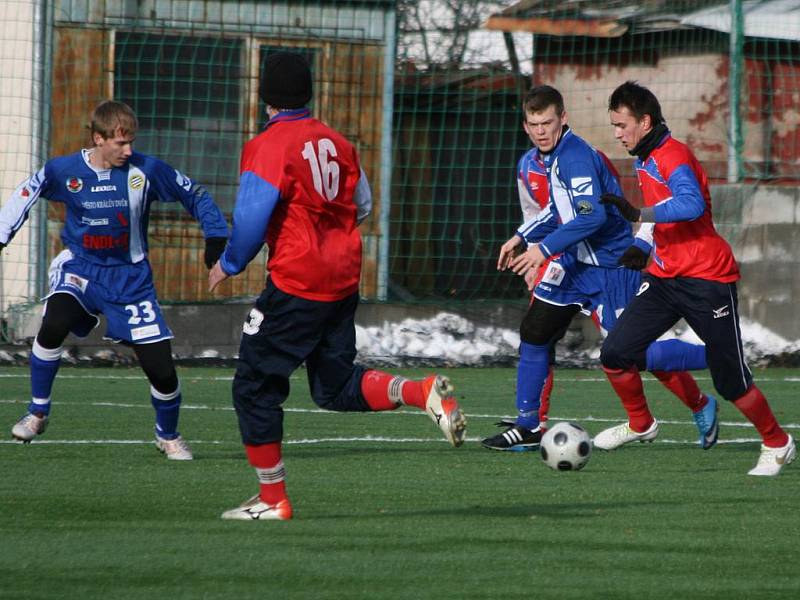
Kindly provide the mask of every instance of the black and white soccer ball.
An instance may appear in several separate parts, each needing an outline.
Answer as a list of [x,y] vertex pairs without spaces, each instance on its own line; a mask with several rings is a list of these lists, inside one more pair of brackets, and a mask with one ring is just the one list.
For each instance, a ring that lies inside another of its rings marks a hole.
[[552,469],[561,471],[578,470],[582,469],[590,459],[592,450],[591,438],[587,431],[577,424],[572,422],[559,422],[545,432],[541,440],[540,450],[543,461]]

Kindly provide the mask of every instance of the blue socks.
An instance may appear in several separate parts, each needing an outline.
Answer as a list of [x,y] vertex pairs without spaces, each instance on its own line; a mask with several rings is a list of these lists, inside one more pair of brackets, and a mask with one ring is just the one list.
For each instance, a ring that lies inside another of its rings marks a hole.
[[549,359],[550,345],[537,345],[521,342],[520,347],[520,358],[517,375],[517,393],[516,404],[518,415],[516,424],[530,430],[535,430],[539,425],[539,416],[540,398],[544,384],[549,372]]
[[163,394],[151,386],[151,401],[156,413],[156,422],[155,427],[156,433],[160,438],[170,440],[178,437],[177,425],[181,401],[181,390],[179,384],[175,391],[169,394]]
[[60,365],[60,360],[63,348],[48,349],[39,345],[38,341],[34,340],[30,358],[31,401],[28,407],[30,413],[49,415],[50,409],[50,400],[53,383]]
[[653,342],[646,350],[646,371],[667,371],[671,372],[680,371],[702,370],[707,368],[706,355],[706,349],[704,345],[691,344],[677,339],[666,340]]

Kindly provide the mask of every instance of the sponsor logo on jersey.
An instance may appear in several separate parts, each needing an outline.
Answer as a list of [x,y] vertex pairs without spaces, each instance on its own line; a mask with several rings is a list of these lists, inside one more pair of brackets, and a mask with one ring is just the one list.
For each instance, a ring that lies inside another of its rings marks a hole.
[[176,181],[178,185],[188,192],[191,191],[192,183],[190,179],[177,170],[175,170],[176,176]]
[[128,181],[128,185],[130,189],[137,190],[142,188],[144,184],[144,177],[137,174],[135,174],[130,177]]
[[120,236],[104,235],[100,235],[84,234],[82,240],[84,248],[91,250],[123,249],[127,250],[129,246],[129,232],[124,232]]
[[130,204],[127,199],[110,199],[112,200],[90,201],[84,201],[80,204],[86,209],[100,209],[107,208],[126,207]]
[[117,189],[115,185],[98,185],[96,186],[92,186],[90,189],[91,192],[99,192],[116,191]]
[[579,200],[576,204],[576,210],[577,214],[582,215],[587,215],[593,213],[593,207],[592,203],[586,200]]
[[642,282],[639,289],[636,294],[636,296],[640,296],[642,294],[650,287],[650,283],[648,282]]
[[570,183],[574,196],[587,195],[593,195],[593,186],[591,177],[573,177]]
[[76,193],[80,192],[83,188],[83,183],[81,179],[77,177],[72,176],[67,178],[66,182],[66,186],[68,190],[72,193]]
[[157,324],[153,324],[145,326],[131,329],[131,337],[133,341],[160,335],[160,326]]
[[91,227],[98,226],[105,226],[109,224],[108,218],[91,218],[84,216],[81,219],[82,224],[87,225]]
[[88,284],[88,280],[77,275],[72,273],[65,273],[63,283],[64,286],[71,287],[80,290],[82,293],[85,292]]
[[30,192],[28,188],[24,186],[20,193],[21,197],[26,198],[27,198],[30,196]]

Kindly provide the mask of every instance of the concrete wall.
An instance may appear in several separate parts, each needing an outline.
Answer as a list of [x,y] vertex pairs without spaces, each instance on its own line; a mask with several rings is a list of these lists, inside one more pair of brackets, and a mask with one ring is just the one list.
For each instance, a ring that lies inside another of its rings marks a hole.
[[732,245],[740,266],[742,278],[738,286],[740,305],[740,316],[753,320],[790,341],[800,339],[800,313],[797,309],[800,297],[800,187],[723,185],[713,187],[715,221],[718,230]]

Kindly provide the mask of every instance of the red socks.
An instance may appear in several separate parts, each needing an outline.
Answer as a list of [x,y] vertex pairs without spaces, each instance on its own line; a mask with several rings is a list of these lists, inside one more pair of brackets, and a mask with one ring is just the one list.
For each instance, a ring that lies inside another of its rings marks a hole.
[[788,441],[788,436],[778,424],[762,392],[753,384],[744,395],[732,402],[755,427],[761,436],[765,446],[775,448],[785,446]]
[[393,410],[402,404],[413,406],[425,410],[426,394],[423,389],[423,381],[412,381],[402,377],[375,370],[369,370],[364,375],[361,381],[361,391],[367,403],[373,411]]
[[250,463],[256,470],[260,485],[260,498],[267,504],[274,505],[283,500],[288,500],[285,487],[285,471],[281,456],[281,442],[274,442],[261,445],[244,445]]
[[629,425],[631,429],[639,433],[646,431],[655,420],[649,410],[643,390],[642,380],[636,368],[625,370],[603,368],[612,386],[619,397],[628,416]]
[[708,398],[702,393],[692,375],[686,372],[678,372],[652,371],[652,374],[668,389],[684,403],[693,413],[705,407],[708,402]]
[[554,369],[551,365],[548,370],[548,374],[545,380],[540,396],[539,421],[540,425],[545,424],[549,417],[548,417],[550,402],[550,396],[552,391],[554,380]]

